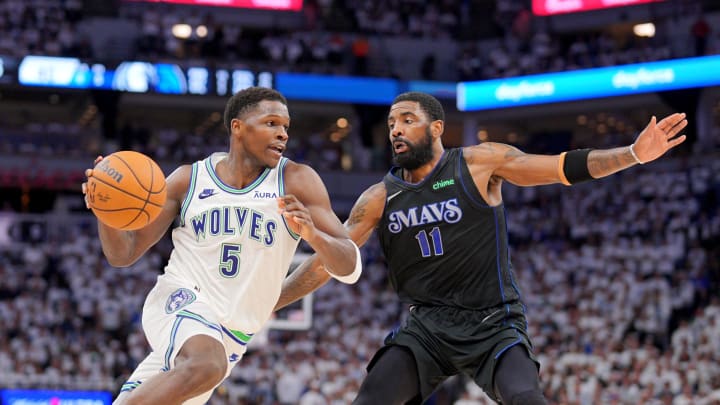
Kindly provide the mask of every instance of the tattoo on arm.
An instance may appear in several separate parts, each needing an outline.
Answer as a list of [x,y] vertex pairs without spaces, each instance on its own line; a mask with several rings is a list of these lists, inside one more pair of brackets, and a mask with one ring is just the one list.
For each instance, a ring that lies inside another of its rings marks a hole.
[[632,166],[636,164],[636,163],[629,150],[626,146],[621,148],[617,148],[604,150],[594,150],[589,153],[587,164],[590,175],[595,178],[601,178],[612,174]]
[[515,147],[509,146],[507,150],[504,155],[504,159],[506,160],[517,159],[522,159],[526,154],[521,151]]
[[361,222],[366,214],[366,208],[369,202],[367,198],[362,197],[356,204],[353,208],[347,221],[347,226],[352,226]]
[[285,281],[279,298],[274,310],[277,310],[297,301],[306,295],[316,290],[329,281],[330,277],[321,267],[315,270],[312,269],[298,270],[290,274]]

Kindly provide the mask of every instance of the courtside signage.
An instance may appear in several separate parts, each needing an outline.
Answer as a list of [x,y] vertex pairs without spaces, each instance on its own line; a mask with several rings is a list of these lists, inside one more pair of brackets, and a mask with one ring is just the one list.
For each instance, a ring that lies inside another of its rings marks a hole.
[[473,82],[460,82],[457,87],[457,106],[460,111],[470,111],[549,103],[565,101],[628,95],[669,90],[713,86],[720,85],[720,55],[707,57],[691,58],[584,70]]
[[107,392],[81,391],[61,391],[39,390],[21,390],[8,389],[4,390],[0,390],[0,397],[2,405],[109,405],[111,402],[111,394]]
[[663,1],[665,0],[533,0],[532,7],[534,14],[542,16],[588,11],[607,8],[625,6],[635,5]]

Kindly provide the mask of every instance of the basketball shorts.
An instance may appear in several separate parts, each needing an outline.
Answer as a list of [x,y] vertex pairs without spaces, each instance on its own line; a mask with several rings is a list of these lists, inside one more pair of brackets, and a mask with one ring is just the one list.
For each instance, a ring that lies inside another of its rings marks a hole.
[[526,320],[522,304],[520,302],[482,310],[470,310],[445,306],[413,306],[406,322],[386,337],[385,346],[378,351],[368,365],[369,371],[386,349],[393,345],[404,346],[414,354],[418,370],[422,403],[428,399],[439,385],[449,377],[462,373],[473,379],[492,399],[499,401],[495,394],[493,384],[496,364],[503,353],[511,347],[518,345],[525,347],[530,357],[539,368],[539,364],[532,351],[532,345],[527,333]]
[[[211,337],[222,343],[225,348],[228,361],[226,378],[245,352],[251,336],[224,327],[218,321],[218,317],[203,298],[192,290],[161,276],[155,286],[147,296],[143,309],[142,322],[144,331],[152,351],[138,366],[121,389],[121,396],[134,389],[153,376],[171,370],[174,366],[175,358],[186,341],[193,336],[204,335]],[[212,395],[213,389],[184,403],[187,405],[205,404]]]

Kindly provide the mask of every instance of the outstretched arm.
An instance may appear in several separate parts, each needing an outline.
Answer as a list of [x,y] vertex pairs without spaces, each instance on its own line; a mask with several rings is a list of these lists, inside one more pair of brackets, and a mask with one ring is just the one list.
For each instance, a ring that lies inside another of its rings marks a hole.
[[657,159],[671,149],[685,141],[686,135],[677,136],[687,125],[686,114],[675,113],[657,122],[655,115],[631,146],[605,150],[593,150],[588,157],[588,169],[593,178],[601,178],[636,164],[643,164]]
[[585,151],[585,155],[576,151],[555,155],[541,155],[527,154],[510,145],[490,142],[467,148],[465,154],[469,167],[480,189],[491,182],[492,177],[503,179],[520,186],[532,186],[545,184],[562,183],[568,185],[574,182],[573,174],[584,180],[601,178],[638,164],[642,164],[655,160],[672,148],[680,144],[686,139],[685,135],[677,136],[687,125],[684,113],[676,113],[668,116],[658,122],[654,116],[632,145],[610,149]]
[[[365,191],[358,199],[352,209],[349,217],[344,225],[351,239],[359,246],[364,245],[369,238],[380,219],[384,209],[386,191],[383,183],[378,183]],[[331,278],[317,254],[315,254],[306,260],[285,279],[279,299],[274,310],[282,308],[323,286]]]

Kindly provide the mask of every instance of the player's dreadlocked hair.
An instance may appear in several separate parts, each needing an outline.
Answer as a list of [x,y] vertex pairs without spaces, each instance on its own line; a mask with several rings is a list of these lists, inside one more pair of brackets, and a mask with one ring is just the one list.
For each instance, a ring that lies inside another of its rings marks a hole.
[[248,111],[264,100],[278,101],[287,106],[287,100],[282,94],[275,90],[263,87],[249,87],[234,94],[227,102],[224,114],[224,125],[229,134],[231,131],[231,124],[232,119],[239,118]]

